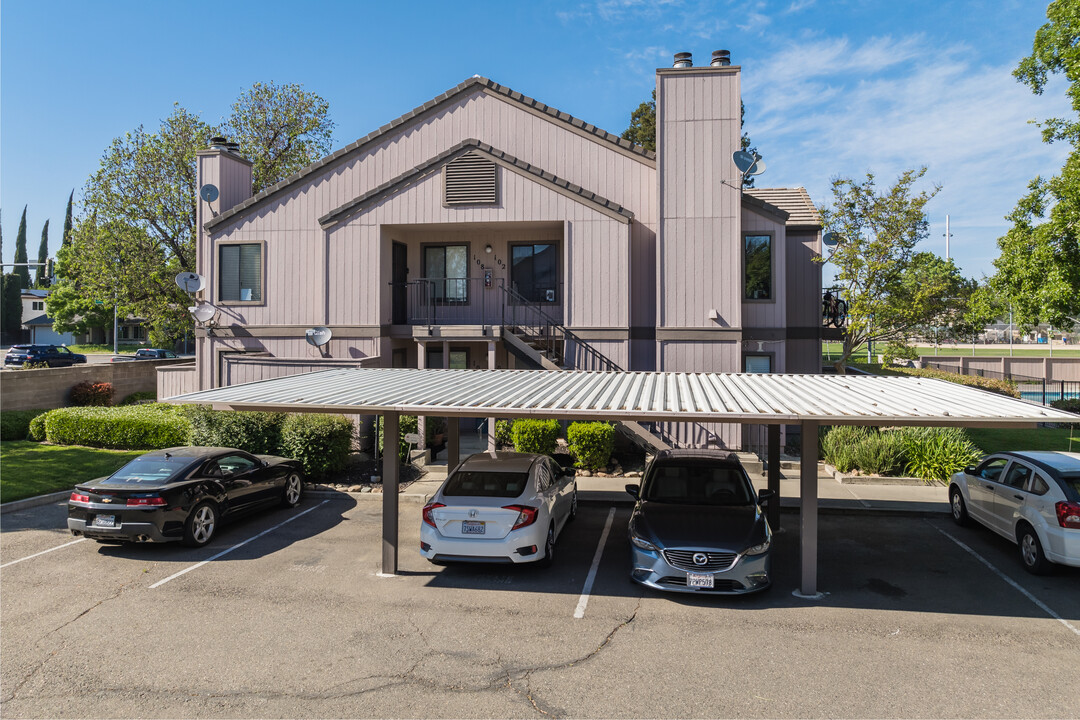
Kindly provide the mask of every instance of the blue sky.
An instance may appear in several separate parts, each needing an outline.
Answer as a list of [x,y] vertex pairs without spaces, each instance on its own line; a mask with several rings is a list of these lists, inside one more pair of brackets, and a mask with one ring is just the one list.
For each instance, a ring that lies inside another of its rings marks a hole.
[[297,82],[328,99],[335,124],[335,149],[371,131],[477,73],[617,134],[627,127],[631,110],[650,96],[657,67],[669,67],[674,52],[691,51],[700,65],[723,47],[741,67],[747,131],[768,164],[758,186],[806,186],[816,203],[828,202],[830,179],[873,171],[886,184],[905,168],[928,165],[927,179],[944,187],[928,208],[932,233],[922,248],[944,254],[944,215],[951,215],[952,253],[967,276],[988,274],[1007,215],[1034,175],[1055,173],[1065,161],[1066,146],[1045,145],[1029,120],[1069,114],[1062,81],[1055,81],[1043,96],[1035,96],[1010,75],[1045,18],[1045,4],[1036,0],[940,1],[798,0],[767,1],[621,0],[534,2],[253,2],[4,0],[0,8],[0,208],[3,212],[4,261],[11,262],[21,209],[28,204],[28,252],[35,256],[43,222],[49,218],[52,254],[58,246],[68,192],[79,193],[111,139],[141,124],[152,131],[177,103],[213,122],[223,118],[237,95],[256,81]]

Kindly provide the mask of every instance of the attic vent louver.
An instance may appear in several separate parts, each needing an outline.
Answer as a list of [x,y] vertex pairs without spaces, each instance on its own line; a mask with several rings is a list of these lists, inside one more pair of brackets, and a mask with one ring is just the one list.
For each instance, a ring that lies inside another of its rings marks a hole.
[[492,204],[496,202],[496,170],[495,163],[475,151],[469,151],[446,165],[444,169],[444,200],[447,205],[478,204]]

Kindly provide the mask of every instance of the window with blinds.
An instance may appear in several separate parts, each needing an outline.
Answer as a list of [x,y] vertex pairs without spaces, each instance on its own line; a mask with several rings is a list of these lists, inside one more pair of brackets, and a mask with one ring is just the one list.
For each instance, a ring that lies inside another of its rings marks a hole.
[[450,162],[444,168],[444,200],[447,205],[478,204],[492,204],[496,202],[496,164],[473,150]]
[[221,301],[262,302],[262,245],[258,243],[220,245],[219,250],[219,285]]

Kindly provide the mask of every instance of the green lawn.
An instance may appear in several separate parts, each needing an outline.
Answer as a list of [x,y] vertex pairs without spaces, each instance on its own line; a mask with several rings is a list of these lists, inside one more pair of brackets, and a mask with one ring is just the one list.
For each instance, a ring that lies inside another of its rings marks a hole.
[[987,453],[1011,450],[1047,450],[1070,451],[1070,437],[1072,437],[1072,451],[1080,451],[1080,430],[1072,430],[1065,428],[1003,429],[993,428],[967,428],[966,431],[974,443]]
[[[69,345],[67,348],[73,352],[82,354],[91,353],[113,353],[113,345],[91,344],[84,344],[82,345]],[[132,354],[142,347],[148,347],[144,345],[133,345],[127,344],[118,346],[118,354]]]
[[0,441],[0,502],[7,502],[72,488],[77,483],[110,474],[145,451],[118,451],[76,446],[62,446],[48,445],[27,441]]

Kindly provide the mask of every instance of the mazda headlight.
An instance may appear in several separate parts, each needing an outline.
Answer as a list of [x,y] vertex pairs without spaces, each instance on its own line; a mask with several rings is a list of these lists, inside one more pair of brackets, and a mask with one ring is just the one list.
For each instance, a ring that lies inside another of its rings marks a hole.
[[633,545],[642,550],[653,552],[658,552],[658,548],[651,542],[647,540],[638,534],[632,526],[629,533],[629,539]]
[[763,543],[748,548],[743,554],[747,556],[754,556],[763,554],[769,550],[771,543],[771,539],[767,538]]

